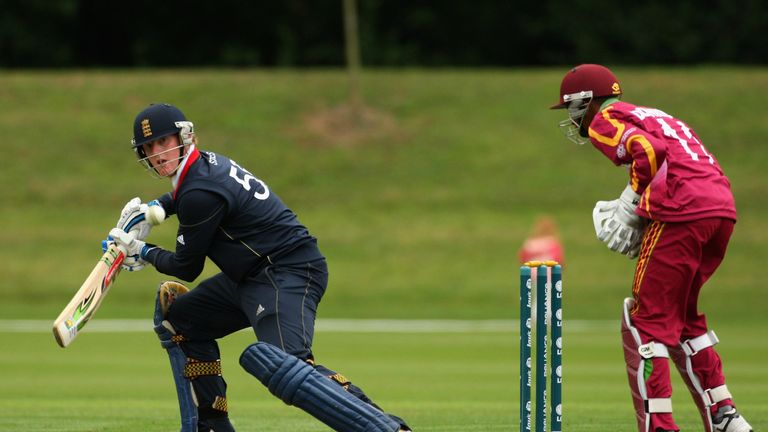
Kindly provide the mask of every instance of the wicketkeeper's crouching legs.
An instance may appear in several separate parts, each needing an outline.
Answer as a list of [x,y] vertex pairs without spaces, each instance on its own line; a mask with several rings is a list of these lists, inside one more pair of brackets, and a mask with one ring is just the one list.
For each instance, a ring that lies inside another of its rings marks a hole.
[[654,432],[658,429],[666,431],[675,431],[679,430],[672,417],[671,385],[668,362],[669,354],[666,346],[656,341],[642,342],[638,331],[632,323],[630,312],[634,304],[634,299],[626,298],[623,305],[622,334],[624,353],[633,403],[635,407],[638,427],[639,432]]
[[220,356],[218,346],[215,341],[186,341],[183,335],[177,333],[172,324],[165,319],[170,304],[178,297],[189,290],[180,283],[170,281],[161,284],[156,302],[154,317],[154,329],[160,339],[162,347],[167,350],[178,395],[181,419],[181,432],[211,431],[216,432],[235,432],[227,416],[226,384],[221,375]]
[[670,347],[670,354],[690,392],[702,418],[705,432],[745,432],[753,430],[745,419],[736,411],[731,394],[726,386],[719,355],[715,352],[714,347],[719,341],[713,330],[696,337],[684,340],[676,347]]
[[712,347],[719,342],[713,331],[680,342],[678,346],[666,346],[655,341],[643,344],[638,331],[632,324],[630,311],[635,303],[633,299],[627,298],[624,302],[622,326],[622,334],[629,381],[638,421],[639,432],[650,432],[679,430],[672,419],[671,388],[668,365],[668,358],[672,358],[692,395],[703,421],[705,432],[751,432],[752,428],[736,409],[722,375],[720,358]]

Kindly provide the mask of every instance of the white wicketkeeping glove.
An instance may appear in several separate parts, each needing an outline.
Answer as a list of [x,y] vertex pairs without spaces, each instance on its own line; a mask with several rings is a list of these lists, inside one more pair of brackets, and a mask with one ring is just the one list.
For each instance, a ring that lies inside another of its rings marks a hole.
[[643,234],[641,231],[641,234],[637,240],[634,245],[631,245],[627,253],[625,254],[628,258],[633,259],[637,258],[639,254],[642,245],[643,239]]
[[617,200],[597,202],[593,212],[593,221],[598,239],[603,242],[612,250],[634,259],[638,254],[644,228],[644,222],[635,212],[640,196],[628,185]]
[[595,232],[599,239],[604,226],[612,216],[617,206],[617,200],[612,201],[598,201],[593,210],[593,221]]
[[144,268],[147,263],[141,256],[142,249],[147,245],[144,241],[140,240],[135,237],[136,233],[135,231],[127,232],[119,228],[114,228],[109,232],[108,242],[112,241],[119,247],[120,247],[126,251],[126,255],[121,268],[128,271],[138,271]]

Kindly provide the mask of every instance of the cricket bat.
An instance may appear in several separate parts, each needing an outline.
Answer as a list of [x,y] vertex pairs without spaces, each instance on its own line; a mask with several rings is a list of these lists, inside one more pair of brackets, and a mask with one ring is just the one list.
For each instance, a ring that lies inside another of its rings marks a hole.
[[120,272],[122,263],[125,258],[125,251],[113,243],[108,248],[72,299],[53,323],[53,334],[58,344],[63,348],[67,347],[77,336],[84,326],[93,316]]

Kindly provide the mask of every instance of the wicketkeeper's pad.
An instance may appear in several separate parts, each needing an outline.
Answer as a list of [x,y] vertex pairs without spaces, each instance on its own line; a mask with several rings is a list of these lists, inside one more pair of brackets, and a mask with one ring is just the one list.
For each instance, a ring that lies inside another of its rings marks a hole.
[[720,341],[712,330],[697,337],[683,341],[676,347],[670,347],[670,354],[690,392],[701,416],[705,432],[713,432],[714,427],[710,410],[716,403],[733,398],[725,384],[712,388],[705,389],[695,371],[691,359],[703,350],[710,349]]
[[651,414],[658,413],[672,413],[672,398],[649,398],[646,386],[646,362],[652,362],[655,357],[669,358],[669,353],[667,347],[661,343],[653,342],[642,344],[638,331],[632,324],[630,317],[630,311],[634,303],[634,299],[626,298],[623,305],[622,335],[625,358],[633,402],[635,408],[639,432],[653,432],[651,421]]

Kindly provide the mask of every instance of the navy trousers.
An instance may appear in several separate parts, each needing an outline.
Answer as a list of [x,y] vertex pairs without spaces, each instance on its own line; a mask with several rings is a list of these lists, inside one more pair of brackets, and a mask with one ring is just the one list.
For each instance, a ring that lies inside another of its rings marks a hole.
[[[323,258],[308,263],[285,265],[271,265],[239,283],[233,281],[221,273],[203,281],[196,287],[177,299],[169,308],[166,318],[183,338],[179,345],[189,359],[205,362],[216,361],[221,359],[217,339],[250,326],[254,331],[258,340],[269,343],[303,360],[311,359],[315,317],[318,305],[326,289],[328,278],[327,265]],[[226,384],[222,376],[200,376],[192,380],[199,407],[200,418],[223,416],[227,413],[212,409],[217,397],[225,398]],[[334,371],[327,370],[329,375]]]

